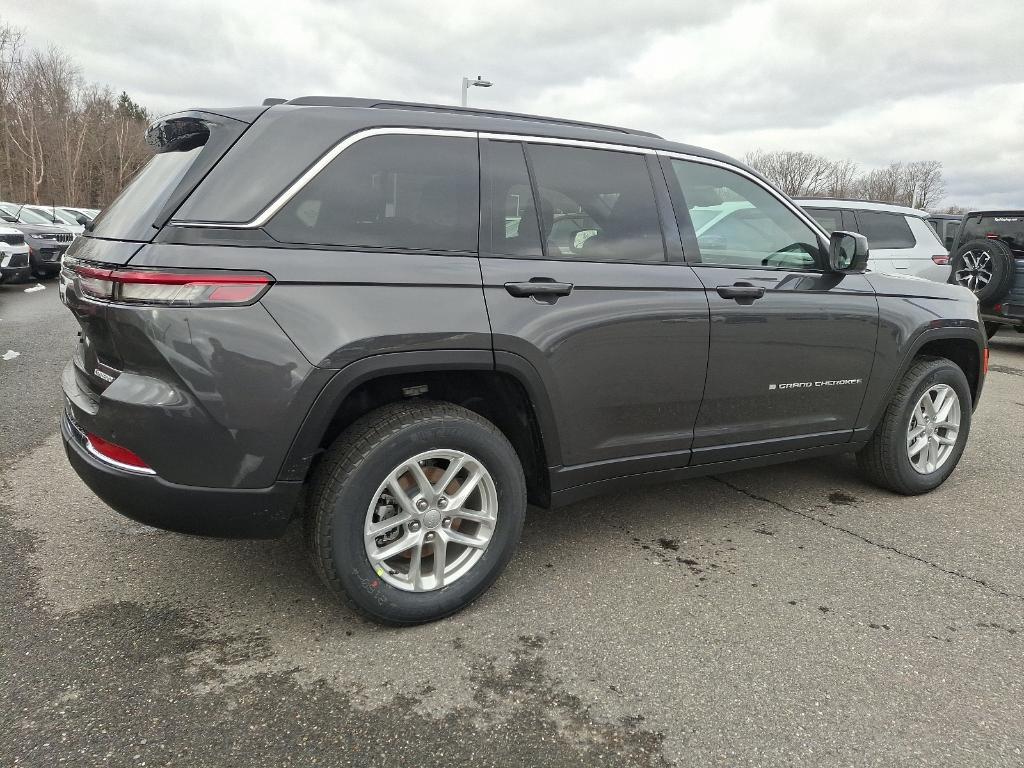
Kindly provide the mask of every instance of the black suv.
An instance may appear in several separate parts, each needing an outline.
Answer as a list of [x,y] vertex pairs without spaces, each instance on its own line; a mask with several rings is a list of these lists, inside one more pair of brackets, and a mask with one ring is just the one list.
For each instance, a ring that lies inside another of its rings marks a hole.
[[[61,429],[70,462],[89,486],[114,509],[142,522],[180,532],[243,537],[279,535],[293,517],[303,515],[313,562],[330,589],[379,621],[408,625],[449,615],[482,593],[510,561],[529,503],[550,508],[619,488],[853,450],[871,480],[904,495],[926,492],[946,480],[961,456],[985,375],[986,348],[975,297],[963,287],[866,273],[867,242],[861,235],[825,231],[762,177],[728,157],[637,131],[522,115],[368,100],[309,97],[263,107],[188,111],[160,119],[147,132],[156,156],[65,256],[59,291],[81,326],[81,341],[63,376],[66,407]],[[735,240],[698,238],[689,211],[726,201],[744,204],[746,232]]]
[[971,289],[977,295],[981,308],[987,334],[990,338],[1003,325],[1015,327],[1018,332],[1024,332],[1024,210],[976,211],[966,214],[958,229],[950,251],[952,266],[950,281]]

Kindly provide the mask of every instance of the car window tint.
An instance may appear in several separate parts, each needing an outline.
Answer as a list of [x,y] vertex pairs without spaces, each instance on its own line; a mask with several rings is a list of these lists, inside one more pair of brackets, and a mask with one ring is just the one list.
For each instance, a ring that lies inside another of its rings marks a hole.
[[858,209],[856,213],[860,231],[868,240],[870,249],[898,249],[913,248],[917,242],[904,215],[879,211],[871,211]]
[[965,232],[961,242],[965,243],[969,240],[979,238],[996,237],[1006,242],[1008,246],[1016,252],[1024,251],[1024,214],[994,214],[996,215],[972,216],[968,218],[965,227]]
[[804,210],[820,225],[829,233],[843,230],[841,210],[839,209],[816,208],[804,206]]
[[815,268],[821,258],[820,240],[814,231],[776,197],[760,185],[730,170],[692,161],[672,160],[673,169],[686,202],[700,249],[700,262],[704,264],[792,269]]
[[656,262],[665,260],[664,246],[652,183],[645,159],[640,155],[604,150],[544,145],[529,145],[528,149],[538,191],[542,233],[548,258],[612,261]]
[[473,138],[399,135],[365,138],[344,151],[290,200],[265,228],[271,236],[282,242],[390,249],[472,252],[477,251],[479,182],[477,142]]
[[537,214],[522,146],[519,142],[487,142],[486,167],[490,216],[490,254],[524,257],[542,257]]

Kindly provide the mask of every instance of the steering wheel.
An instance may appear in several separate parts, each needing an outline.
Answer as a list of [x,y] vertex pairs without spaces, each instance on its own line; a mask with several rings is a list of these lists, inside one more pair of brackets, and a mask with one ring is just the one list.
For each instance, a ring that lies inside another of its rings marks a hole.
[[805,245],[800,242],[794,242],[770,254],[761,260],[761,266],[772,266],[772,260],[778,258],[778,266],[782,266],[785,260],[793,255],[794,250],[804,251],[801,255],[805,256],[809,255],[806,251]]

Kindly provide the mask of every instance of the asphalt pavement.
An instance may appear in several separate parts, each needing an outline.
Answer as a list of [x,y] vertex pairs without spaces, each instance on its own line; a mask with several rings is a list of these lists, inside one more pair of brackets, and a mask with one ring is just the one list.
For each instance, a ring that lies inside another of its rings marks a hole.
[[86,489],[67,464],[58,436],[59,372],[72,351],[76,326],[50,282],[30,293],[27,284],[0,288],[0,766],[426,766],[906,765],[977,766],[1024,764],[1024,499],[1020,478],[1024,450],[1024,335],[1004,331],[993,340],[991,371],[963,461],[945,486],[926,496],[903,499],[865,484],[848,457],[821,459],[621,493],[550,512],[531,509],[518,553],[499,582],[474,605],[449,620],[411,629],[383,629],[332,602],[305,558],[296,527],[280,540],[256,542],[197,539],[150,529],[113,514]]

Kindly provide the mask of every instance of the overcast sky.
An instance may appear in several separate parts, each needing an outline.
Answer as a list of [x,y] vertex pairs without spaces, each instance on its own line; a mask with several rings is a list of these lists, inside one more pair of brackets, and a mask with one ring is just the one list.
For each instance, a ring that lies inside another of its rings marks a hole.
[[739,156],[754,148],[808,150],[874,167],[898,160],[936,159],[944,163],[948,205],[1024,205],[1024,0],[989,0],[978,4],[929,0],[750,0],[678,0],[587,3],[576,0],[489,3],[442,0],[344,0],[250,0],[105,0],[6,0],[0,18],[24,29],[31,46],[59,45],[75,59],[86,79],[125,91],[156,114],[191,107],[258,103],[266,96],[343,95],[457,104],[462,76],[480,74],[496,85],[470,90],[470,105],[628,125]]

